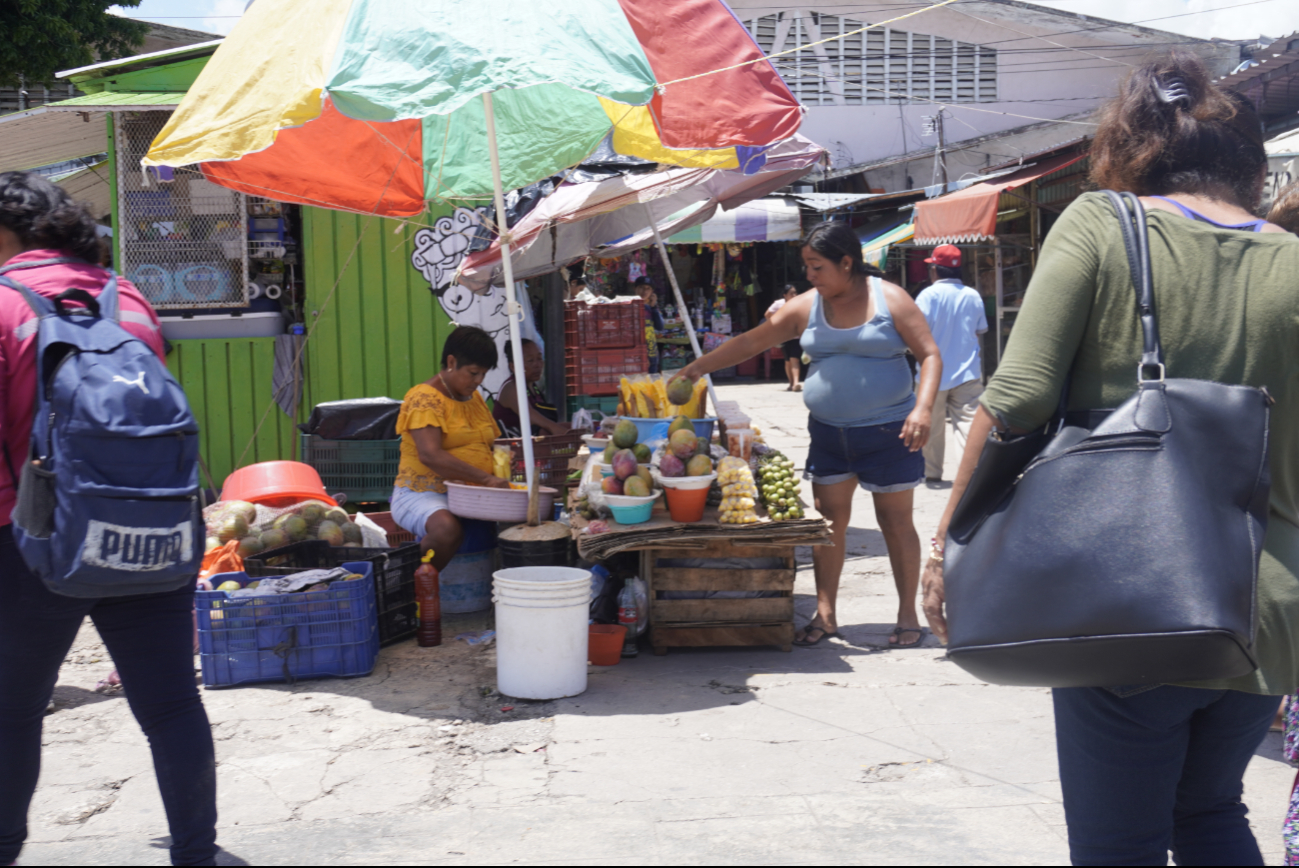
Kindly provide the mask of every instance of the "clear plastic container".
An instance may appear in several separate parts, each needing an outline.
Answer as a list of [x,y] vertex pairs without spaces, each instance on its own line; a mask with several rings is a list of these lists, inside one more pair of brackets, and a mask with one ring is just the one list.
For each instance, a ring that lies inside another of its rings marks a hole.
[[746,427],[737,428],[728,426],[727,431],[727,447],[729,455],[742,459],[747,462],[750,460],[754,438],[754,433],[750,428]]

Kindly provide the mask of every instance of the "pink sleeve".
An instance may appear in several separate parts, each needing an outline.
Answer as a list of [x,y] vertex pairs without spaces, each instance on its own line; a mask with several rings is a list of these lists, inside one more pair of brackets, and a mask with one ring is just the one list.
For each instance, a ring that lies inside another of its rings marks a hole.
[[165,363],[166,357],[160,323],[156,313],[143,296],[128,280],[119,278],[118,290],[122,325],[128,332],[146,342],[159,358]]

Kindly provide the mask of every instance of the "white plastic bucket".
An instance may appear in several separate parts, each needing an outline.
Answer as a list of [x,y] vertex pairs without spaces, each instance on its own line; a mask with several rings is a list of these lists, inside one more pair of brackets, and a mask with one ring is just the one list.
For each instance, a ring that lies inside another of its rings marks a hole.
[[563,567],[524,567],[496,571],[493,581],[496,624],[498,690],[503,695],[524,699],[547,700],[575,696],[584,692],[587,686],[588,626],[592,576],[590,571]]
[[492,601],[492,581],[495,550],[491,549],[487,551],[457,554],[439,574],[442,611],[449,614],[477,612],[489,608]]

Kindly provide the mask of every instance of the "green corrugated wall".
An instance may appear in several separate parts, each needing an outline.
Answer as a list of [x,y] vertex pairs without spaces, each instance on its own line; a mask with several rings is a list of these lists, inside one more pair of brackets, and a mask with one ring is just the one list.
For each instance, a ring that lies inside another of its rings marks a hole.
[[238,339],[176,340],[167,360],[169,368],[184,390],[200,428],[200,450],[215,483],[219,488],[243,455],[242,465],[292,457],[293,422],[271,402],[275,338],[245,338]]
[[319,320],[308,346],[305,409],[321,402],[350,398],[386,396],[400,400],[410,387],[436,374],[437,349],[450,331],[450,320],[430,292],[426,279],[411,265],[411,237],[419,227],[397,221],[307,207],[302,209],[307,323]]

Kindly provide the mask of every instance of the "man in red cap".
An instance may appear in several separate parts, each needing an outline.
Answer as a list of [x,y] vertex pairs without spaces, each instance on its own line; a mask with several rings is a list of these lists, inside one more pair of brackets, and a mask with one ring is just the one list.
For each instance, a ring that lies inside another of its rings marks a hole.
[[933,422],[928,443],[923,449],[926,481],[932,483],[942,482],[945,447],[945,418],[951,422],[955,432],[958,452],[962,452],[983,391],[983,376],[978,337],[988,330],[983,299],[976,290],[963,284],[961,271],[962,255],[960,248],[950,244],[937,247],[926,261],[932,283],[916,299],[938,346],[943,364],[943,375],[933,410]]

